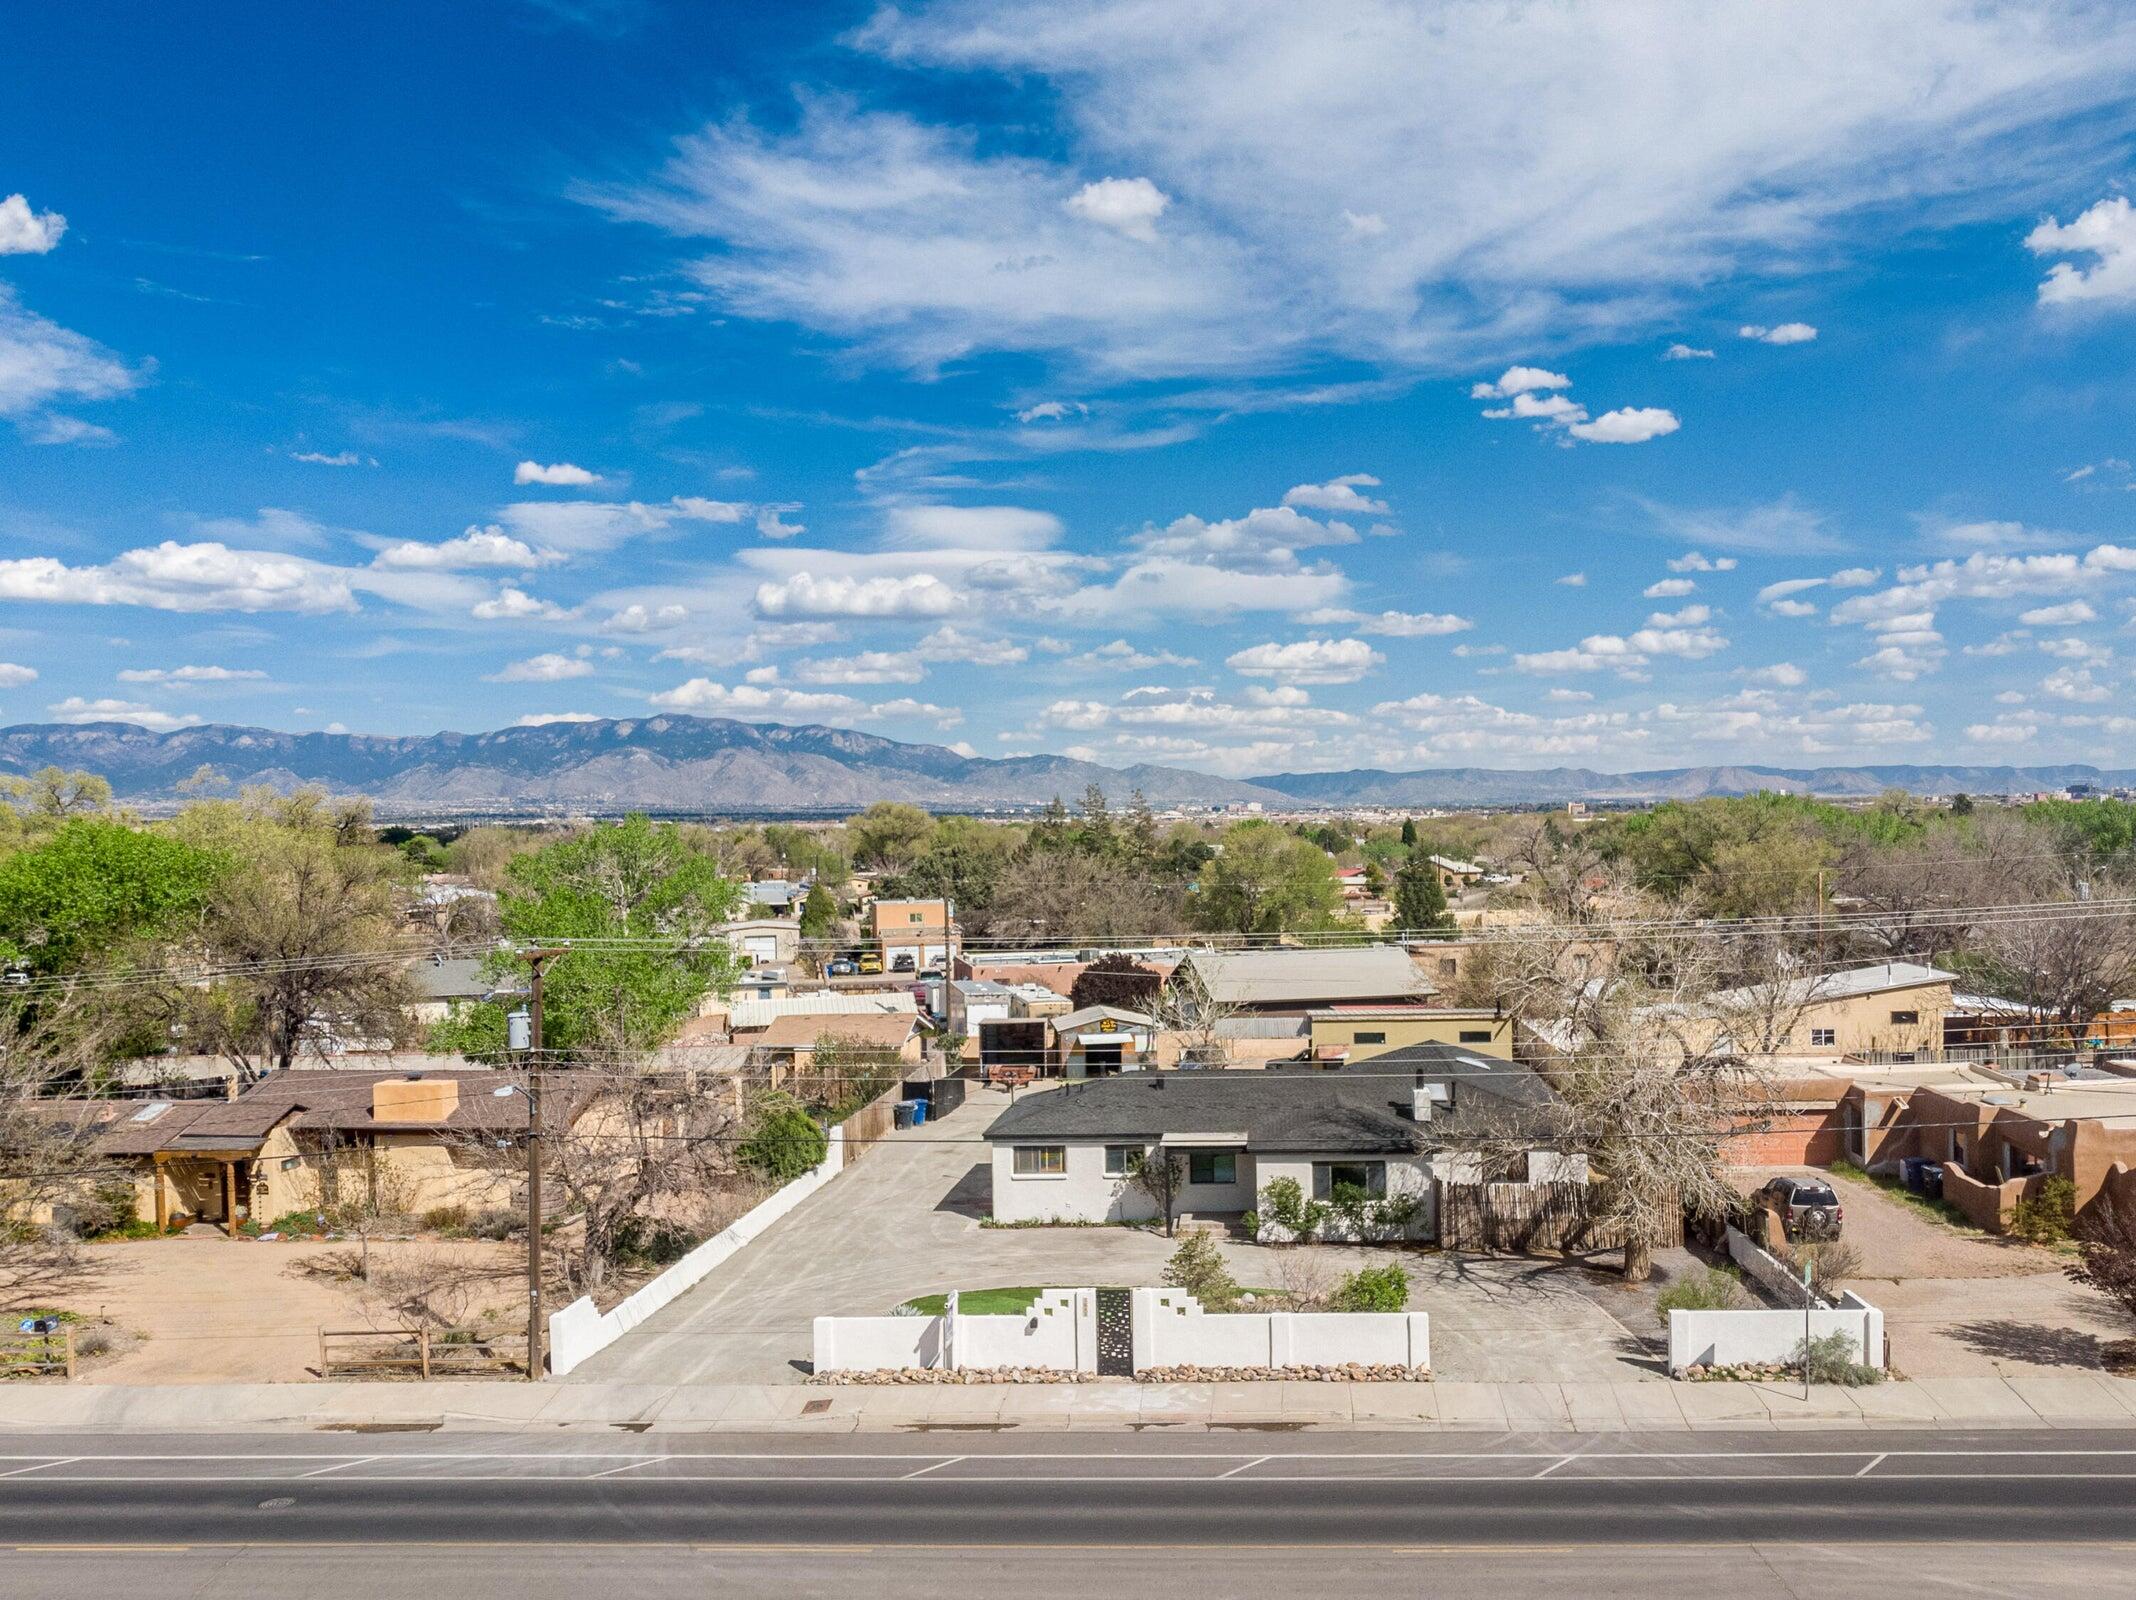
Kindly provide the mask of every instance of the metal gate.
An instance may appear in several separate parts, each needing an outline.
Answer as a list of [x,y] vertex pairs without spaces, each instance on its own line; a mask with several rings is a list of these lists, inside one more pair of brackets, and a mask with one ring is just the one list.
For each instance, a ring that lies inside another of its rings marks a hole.
[[1095,1291],[1097,1336],[1097,1373],[1101,1376],[1133,1377],[1132,1298],[1130,1289],[1101,1289]]

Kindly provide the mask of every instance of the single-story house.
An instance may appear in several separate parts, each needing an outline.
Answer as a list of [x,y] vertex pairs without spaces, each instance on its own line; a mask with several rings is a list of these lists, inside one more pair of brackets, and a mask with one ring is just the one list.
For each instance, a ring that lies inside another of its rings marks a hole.
[[1365,945],[1356,947],[1189,952],[1169,979],[1167,989],[1187,1005],[1201,1000],[1227,1011],[1301,1014],[1335,1004],[1412,1003],[1427,1000],[1437,991],[1404,949],[1393,945]]
[[737,958],[747,965],[756,966],[791,963],[798,958],[800,943],[799,925],[794,919],[775,914],[762,914],[723,922],[717,931],[728,943]]
[[1473,885],[1484,877],[1487,869],[1479,863],[1437,855],[1428,855],[1427,862],[1437,871],[1444,892],[1454,893]]
[[708,1018],[725,1014],[727,1028],[738,1043],[754,1043],[753,1037],[781,1018],[797,1015],[823,1019],[870,1015],[917,1016],[917,1003],[909,988],[883,991],[824,990],[764,999],[740,997],[705,1003],[701,1014]]
[[[233,1099],[109,1101],[95,1149],[134,1168],[137,1214],[164,1227],[189,1219],[216,1222],[234,1234],[241,1222],[331,1205],[346,1183],[362,1184],[396,1210],[415,1215],[451,1205],[476,1210],[518,1204],[521,1179],[483,1156],[482,1143],[511,1143],[525,1136],[528,1103],[523,1093],[496,1093],[516,1080],[490,1068],[401,1073],[347,1069],[280,1072],[248,1086]],[[572,1128],[598,1097],[550,1074],[543,1099],[543,1126],[559,1132]]]
[[749,883],[746,887],[746,902],[766,917],[792,920],[813,886],[808,881],[763,880]]
[[415,963],[407,974],[417,998],[405,1007],[409,1020],[426,1026],[446,1020],[454,1006],[479,1003],[499,986],[484,974],[484,958],[431,956]]
[[1323,1063],[1331,1060],[1364,1061],[1408,1045],[1436,1042],[1509,1059],[1513,1056],[1513,1021],[1509,1015],[1494,1009],[1449,1008],[1424,1005],[1396,1006],[1347,1005],[1316,1010],[1308,1014],[1312,1058]]
[[796,1070],[808,1070],[818,1047],[827,1039],[858,1048],[893,1051],[904,1061],[919,1062],[923,1047],[913,1012],[835,1015],[793,1014],[778,1018],[760,1032],[748,1036],[747,1042],[760,1053],[791,1064]]
[[1154,1064],[1157,1030],[1154,1020],[1148,1014],[1097,1004],[1051,1018],[1052,1050],[1048,1073],[1070,1079],[1097,1077],[1119,1072],[1142,1070]]
[[1275,1069],[1266,1072],[1127,1073],[1027,1094],[988,1128],[993,1216],[1002,1222],[1154,1220],[1161,1206],[1133,1174],[1159,1152],[1179,1161],[1181,1185],[1174,1198],[1174,1218],[1231,1221],[1256,1208],[1269,1182],[1294,1178],[1304,1197],[1323,1200],[1353,1188],[1375,1199],[1415,1197],[1408,1235],[1428,1239],[1436,1234],[1434,1179],[1469,1176],[1475,1158],[1445,1149],[1448,1121],[1480,1106],[1509,1107],[1515,1116],[1551,1091],[1516,1064],[1422,1045],[1406,1070]]

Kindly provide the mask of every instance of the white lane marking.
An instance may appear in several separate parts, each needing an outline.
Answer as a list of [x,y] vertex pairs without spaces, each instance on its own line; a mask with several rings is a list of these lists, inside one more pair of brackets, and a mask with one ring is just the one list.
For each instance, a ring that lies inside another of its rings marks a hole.
[[1888,1453],[1877,1455],[1863,1466],[1855,1475],[1858,1478],[1867,1476],[1887,1458]]
[[1533,1475],[1530,1481],[1542,1479],[1574,1461],[1576,1457],[1572,1455],[1564,1455]]
[[[1794,1475],[1690,1473],[1538,1479],[1535,1474],[1465,1474],[1454,1480],[1399,1474],[1379,1474],[1339,1477],[1320,1475],[1264,1475],[1232,1480],[1161,1475],[1040,1475],[1008,1480],[932,1479],[922,1486],[985,1484],[1147,1484],[1192,1485],[1224,1482],[1241,1489],[1267,1484],[1339,1486],[1364,1483],[1417,1485],[1437,1482],[1522,1484],[1546,1481],[1552,1488],[1562,1485],[1690,1483],[1737,1483],[1775,1485],[1832,1484],[1855,1481],[1851,1472]],[[2059,1472],[2026,1474],[2014,1478],[1985,1472],[1911,1473],[1877,1482],[1974,1482],[1979,1483],[2136,1481],[2136,1473]],[[524,1474],[413,1475],[405,1477],[375,1474],[359,1481],[390,1484],[497,1483],[521,1485],[591,1481],[586,1478],[532,1478]],[[906,1481],[904,1477],[824,1475],[806,1478],[687,1478],[687,1482],[746,1483],[791,1488],[800,1485],[883,1485]],[[101,1476],[50,1481],[169,1485],[168,1476]],[[213,1479],[216,1483],[286,1485],[296,1480],[286,1476],[235,1476]]]
[[668,1458],[647,1456],[587,1475],[588,1480],[604,1478],[631,1471],[635,1469]]
[[908,1481],[969,1459],[967,1456],[960,1455],[942,1459],[915,1471],[903,1474],[899,1481]]
[[330,1465],[299,1474],[302,1479],[316,1478],[351,1467],[358,1466],[385,1458],[377,1456],[363,1456],[338,1461]]
[[1218,1475],[1218,1479],[1230,1478],[1247,1471],[1251,1468],[1262,1464],[1275,1458],[1265,1455],[1245,1462],[1240,1465]]
[[[8,1478],[45,1469],[50,1467],[66,1465],[85,1458],[77,1457],[41,1459],[31,1465],[0,1473],[0,1478]],[[18,1459],[10,1457],[5,1459]]]

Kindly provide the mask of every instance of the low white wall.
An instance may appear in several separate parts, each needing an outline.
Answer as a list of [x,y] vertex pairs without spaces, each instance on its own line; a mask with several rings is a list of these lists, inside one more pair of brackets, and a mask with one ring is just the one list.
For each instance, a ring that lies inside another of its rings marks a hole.
[[1250,1313],[1208,1314],[1192,1296],[1180,1290],[1140,1289],[1133,1291],[1132,1316],[1135,1370],[1183,1365],[1273,1367],[1358,1363],[1429,1367],[1429,1317],[1423,1313]]
[[959,1369],[1033,1367],[1065,1371],[1096,1371],[1095,1292],[1086,1288],[1053,1290],[1041,1294],[1024,1315],[955,1315],[950,1364]]
[[[1732,1224],[1727,1230],[1726,1241],[1731,1260],[1766,1291],[1785,1305],[1800,1308],[1806,1295],[1797,1269],[1793,1269]],[[1827,1298],[1816,1292],[1813,1284],[1811,1299],[1821,1309],[1831,1304]]]
[[844,1136],[842,1126],[828,1130],[825,1159],[816,1169],[788,1184],[604,1314],[585,1296],[552,1315],[548,1320],[549,1370],[557,1376],[565,1375],[682,1295],[841,1171],[844,1163]]
[[936,1316],[816,1317],[813,1324],[813,1371],[870,1371],[917,1368],[935,1368],[943,1365],[942,1334],[945,1318]]
[[[1691,1365],[1726,1366],[1750,1363],[1785,1363],[1791,1359],[1804,1338],[1805,1318],[1801,1310],[1675,1310],[1669,1316],[1669,1368],[1673,1373]],[[1807,1313],[1810,1336],[1820,1338],[1839,1332],[1849,1335],[1857,1362],[1883,1367],[1883,1314],[1849,1293],[1838,1308]]]

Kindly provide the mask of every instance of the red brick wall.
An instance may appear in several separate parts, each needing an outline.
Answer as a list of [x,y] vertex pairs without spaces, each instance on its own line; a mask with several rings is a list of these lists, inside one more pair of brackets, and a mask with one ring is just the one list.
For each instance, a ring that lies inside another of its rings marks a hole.
[[1846,1155],[1842,1121],[1835,1107],[1823,1105],[1792,1110],[1784,1108],[1769,1115],[1765,1129],[1732,1136],[1726,1143],[1724,1160],[1737,1166],[1828,1165]]

